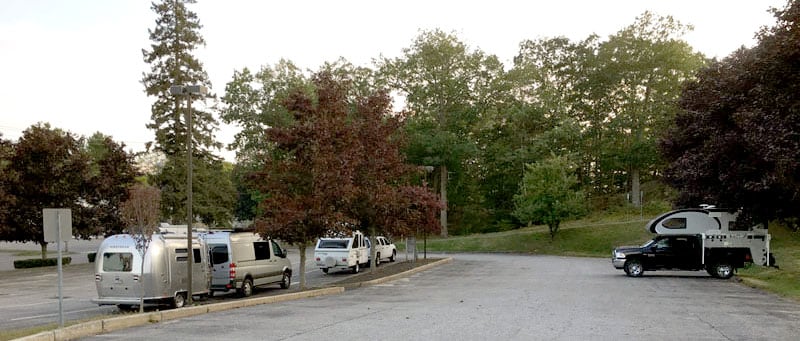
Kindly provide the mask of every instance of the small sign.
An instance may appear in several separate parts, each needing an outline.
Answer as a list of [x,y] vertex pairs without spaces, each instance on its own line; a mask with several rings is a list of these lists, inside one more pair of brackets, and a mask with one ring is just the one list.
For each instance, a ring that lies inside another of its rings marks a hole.
[[70,239],[72,235],[72,228],[71,209],[61,209],[45,208],[43,211],[44,239],[45,242],[59,242],[58,234],[60,229],[60,241],[65,241]]

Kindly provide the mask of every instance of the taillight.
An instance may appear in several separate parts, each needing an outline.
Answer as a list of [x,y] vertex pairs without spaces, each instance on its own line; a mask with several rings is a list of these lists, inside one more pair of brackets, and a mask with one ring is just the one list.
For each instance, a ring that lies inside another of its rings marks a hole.
[[745,260],[747,261],[751,261],[752,259],[751,255],[749,253],[745,255]]
[[230,263],[229,268],[229,276],[231,279],[235,279],[236,277],[236,264],[234,263]]
[[102,275],[100,274],[96,274],[95,277],[95,281],[98,282],[102,281]]
[[140,276],[135,274],[133,276],[133,281],[135,281],[135,282],[139,281]]
[[320,257],[316,257],[316,261],[320,261],[322,259]]
[[342,262],[347,262],[347,258],[345,257],[343,257],[342,260]]

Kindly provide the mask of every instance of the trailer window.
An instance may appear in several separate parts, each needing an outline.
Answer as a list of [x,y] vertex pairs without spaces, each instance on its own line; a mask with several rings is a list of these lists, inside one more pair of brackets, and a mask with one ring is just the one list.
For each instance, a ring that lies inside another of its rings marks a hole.
[[226,245],[219,245],[217,246],[213,246],[211,251],[212,261],[215,265],[219,264],[228,263],[228,249]]
[[103,271],[110,272],[130,272],[132,269],[132,263],[133,253],[118,253],[114,252],[112,253],[103,253]]
[[193,248],[193,262],[196,263],[201,263],[201,254],[200,249],[197,249]]
[[671,218],[666,220],[661,224],[666,228],[671,229],[686,229],[686,218]]
[[255,259],[258,260],[270,259],[269,244],[266,242],[254,242]]
[[319,248],[340,249],[346,249],[349,241],[347,240],[321,240],[319,244]]

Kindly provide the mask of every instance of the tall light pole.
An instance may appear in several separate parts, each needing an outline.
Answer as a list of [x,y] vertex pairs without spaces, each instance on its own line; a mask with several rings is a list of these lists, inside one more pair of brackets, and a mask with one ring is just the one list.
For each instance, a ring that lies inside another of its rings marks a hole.
[[192,185],[193,171],[193,150],[191,101],[192,95],[205,95],[208,91],[207,87],[200,85],[178,85],[170,87],[170,93],[174,96],[185,96],[187,101],[187,105],[185,117],[187,128],[186,139],[187,137],[187,187],[186,189],[187,197],[187,287],[186,304],[192,305],[192,270],[193,266],[192,229],[193,216],[192,209],[192,197],[193,189]]

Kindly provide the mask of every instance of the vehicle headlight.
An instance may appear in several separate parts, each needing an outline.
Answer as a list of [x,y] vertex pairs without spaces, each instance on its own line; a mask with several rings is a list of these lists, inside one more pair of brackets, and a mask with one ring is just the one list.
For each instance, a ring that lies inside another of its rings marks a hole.
[[625,254],[621,252],[617,252],[615,251],[614,253],[614,257],[617,258],[622,259],[626,257]]

